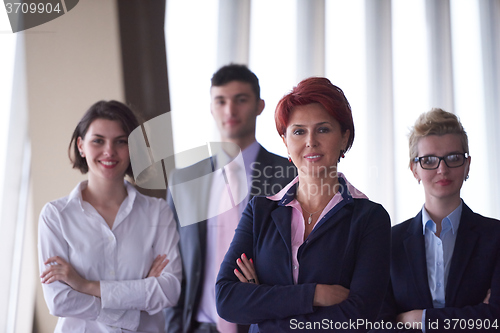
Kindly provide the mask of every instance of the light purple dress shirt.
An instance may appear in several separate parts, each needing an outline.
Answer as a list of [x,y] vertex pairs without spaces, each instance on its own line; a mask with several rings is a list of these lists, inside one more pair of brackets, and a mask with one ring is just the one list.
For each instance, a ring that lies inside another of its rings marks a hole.
[[[230,160],[226,155],[216,159],[217,167],[211,189],[209,208],[210,216],[215,216],[207,220],[207,239],[205,257],[205,264],[202,293],[196,319],[199,322],[217,323],[219,317],[216,310],[215,301],[215,286],[217,273],[220,267],[216,262],[217,236],[217,218],[216,213],[219,209],[221,194],[225,190],[224,181],[219,181],[223,176],[220,166],[226,164],[219,160]],[[256,141],[242,151],[242,153],[247,179],[247,183],[250,189],[251,183],[252,171],[251,164],[255,161],[261,145]],[[239,210],[240,217],[245,207],[250,199],[248,197],[235,208]]]

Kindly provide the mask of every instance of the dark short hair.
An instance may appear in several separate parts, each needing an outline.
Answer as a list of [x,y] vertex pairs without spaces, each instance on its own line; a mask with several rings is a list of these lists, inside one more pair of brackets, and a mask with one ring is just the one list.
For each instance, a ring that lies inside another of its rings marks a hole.
[[214,73],[211,79],[211,87],[218,86],[216,87],[222,86],[228,83],[233,81],[237,81],[244,82],[250,84],[253,91],[258,101],[260,98],[260,91],[259,80],[255,74],[251,71],[250,71],[246,65],[238,64],[230,64],[220,68],[219,70]]
[[[88,171],[88,165],[86,159],[80,156],[80,154],[77,143],[78,137],[84,138],[92,122],[97,119],[102,119],[118,121],[128,137],[133,130],[139,126],[139,123],[136,117],[130,108],[126,105],[120,102],[113,100],[109,101],[99,101],[91,106],[80,120],[73,133],[68,149],[68,155],[70,160],[73,164],[73,168],[78,169],[85,175]],[[133,178],[132,168],[130,164],[126,171],[126,174]]]
[[347,152],[352,145],[354,138],[354,126],[351,109],[350,105],[342,90],[338,87],[332,84],[327,78],[319,77],[311,77],[302,81],[278,102],[275,113],[275,119],[277,131],[281,135],[285,135],[291,113],[294,107],[318,103],[340,124],[342,132],[349,130],[350,132],[346,148]]

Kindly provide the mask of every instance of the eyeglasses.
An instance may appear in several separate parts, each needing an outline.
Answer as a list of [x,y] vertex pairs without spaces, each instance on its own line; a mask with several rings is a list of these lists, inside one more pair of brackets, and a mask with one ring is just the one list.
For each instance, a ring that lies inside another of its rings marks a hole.
[[419,162],[422,169],[430,170],[437,169],[439,166],[442,159],[448,168],[456,168],[464,165],[465,161],[468,157],[468,153],[463,153],[461,154],[450,154],[446,156],[441,157],[429,155],[429,156],[416,157],[413,161],[415,163]]

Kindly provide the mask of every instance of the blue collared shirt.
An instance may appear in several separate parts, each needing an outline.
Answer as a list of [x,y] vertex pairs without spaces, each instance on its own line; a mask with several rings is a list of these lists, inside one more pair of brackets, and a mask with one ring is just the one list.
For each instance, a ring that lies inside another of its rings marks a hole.
[[[427,268],[428,283],[432,298],[434,308],[441,308],[445,307],[445,294],[451,261],[455,245],[457,233],[463,208],[462,201],[458,207],[441,221],[442,230],[438,238],[435,233],[437,229],[436,224],[431,218],[424,205],[422,209],[422,221],[423,233],[425,240],[425,249]],[[422,316],[423,331],[425,332],[425,309]]]

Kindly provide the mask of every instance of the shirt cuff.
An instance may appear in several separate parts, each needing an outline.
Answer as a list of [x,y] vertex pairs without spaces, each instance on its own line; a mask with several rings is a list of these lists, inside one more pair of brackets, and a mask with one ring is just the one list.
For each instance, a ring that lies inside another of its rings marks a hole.
[[146,291],[144,279],[142,280],[116,281],[100,281],[102,309],[118,309],[122,310],[135,309],[144,309],[146,300]]
[[132,331],[137,331],[140,321],[140,311],[136,310],[129,310],[105,309],[101,309],[100,313],[96,321],[100,322],[109,326],[123,328]]

